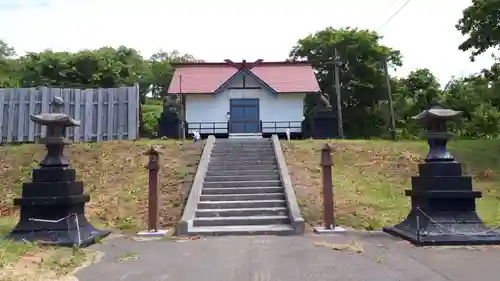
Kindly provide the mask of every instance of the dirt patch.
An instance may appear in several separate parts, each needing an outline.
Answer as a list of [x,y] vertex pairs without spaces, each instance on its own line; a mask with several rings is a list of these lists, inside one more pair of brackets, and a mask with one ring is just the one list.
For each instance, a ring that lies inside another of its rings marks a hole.
[[[58,281],[69,280],[73,280],[71,275],[79,268],[92,264],[98,257],[100,253],[86,249],[80,249],[45,247],[41,247],[33,246],[30,250],[19,257],[15,263],[11,263],[0,267],[0,280],[17,281],[26,281],[30,280],[43,281],[53,280]],[[20,247],[22,247],[21,243],[13,242],[13,245],[16,244]]]
[[[422,162],[428,149],[424,141],[403,141],[395,143],[387,141],[327,141],[332,148],[335,203],[335,215],[337,224],[354,228],[371,230],[376,229],[399,222],[408,214],[409,206],[409,200],[404,194],[404,190],[411,188],[411,176],[418,174],[418,163]],[[302,141],[283,142],[282,146],[289,168],[291,176],[303,216],[310,225],[318,225],[322,223],[322,204],[321,171],[319,164],[320,153],[325,141],[306,140]],[[475,188],[483,191],[484,198],[478,201],[479,212],[486,222],[493,225],[500,223],[500,211],[498,186],[499,181],[500,162],[490,156],[498,148],[483,141],[469,142],[462,145],[460,140],[449,146],[457,158],[464,162],[464,171],[474,176]],[[489,147],[494,150],[478,149],[484,156],[478,156],[473,147]],[[500,148],[500,142],[495,142]]]

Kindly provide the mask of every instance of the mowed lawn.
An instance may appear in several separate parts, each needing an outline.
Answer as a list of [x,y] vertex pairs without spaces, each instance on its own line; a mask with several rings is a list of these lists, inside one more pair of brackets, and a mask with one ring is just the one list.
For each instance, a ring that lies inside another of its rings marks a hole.
[[[160,225],[164,228],[174,227],[181,215],[203,148],[203,142],[196,145],[188,141],[160,140],[141,140],[139,141],[115,141],[96,143],[85,143],[73,144],[66,148],[66,154],[70,160],[72,168],[76,169],[78,179],[84,182],[85,192],[91,195],[91,200],[86,206],[87,217],[96,227],[112,230],[116,233],[134,233],[147,227],[147,206],[148,172],[145,166],[149,158],[144,154],[152,144],[161,150],[160,191]],[[29,280],[35,275],[46,276],[47,280],[54,280],[69,273],[76,267],[92,259],[93,254],[89,251],[41,247],[31,244],[0,240],[0,280]],[[32,169],[38,166],[39,161],[43,158],[45,151],[42,145],[25,144],[0,146],[0,236],[7,234],[17,221],[19,212],[12,204],[12,200],[20,195],[22,183],[31,180]]]
[[[401,141],[397,142],[366,140],[327,140],[333,150],[333,176],[337,224],[354,228],[372,230],[400,222],[409,213],[409,198],[404,195],[404,189],[411,189],[411,176],[417,175],[417,164],[422,162],[427,152],[427,144],[423,141]],[[500,224],[500,145],[500,140],[462,140],[450,142],[449,149],[456,158],[463,163],[464,173],[472,175],[474,188],[483,191],[483,198],[476,201],[479,215],[492,227]],[[284,151],[303,216],[310,225],[322,224],[322,203],[321,172],[319,164],[320,150],[326,141],[314,140],[301,140],[303,141],[281,142]]]

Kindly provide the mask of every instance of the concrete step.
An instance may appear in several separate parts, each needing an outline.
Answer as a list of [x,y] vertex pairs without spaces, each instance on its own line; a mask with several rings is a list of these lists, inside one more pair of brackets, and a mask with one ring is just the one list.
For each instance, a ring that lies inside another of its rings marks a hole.
[[252,143],[248,142],[246,143],[223,143],[225,144],[220,143],[216,143],[214,144],[214,148],[259,148],[263,147],[268,148],[272,148],[273,144],[269,142],[259,143]]
[[226,148],[213,148],[212,151],[212,155],[222,154],[241,153],[248,153],[246,154],[255,153],[259,153],[274,154],[274,149],[272,148],[230,148],[232,149]]
[[251,149],[247,148],[243,149],[215,149],[215,148],[211,151],[211,155],[226,154],[274,154],[274,150],[272,148],[260,149]]
[[247,156],[231,155],[228,155],[224,156],[219,156],[213,157],[215,156],[210,156],[210,161],[260,161],[271,161],[276,160],[276,159],[275,155],[259,155]]
[[198,202],[198,209],[231,209],[252,208],[263,208],[282,207],[286,207],[286,203],[285,200],[257,200],[253,201],[222,201]]
[[291,225],[285,224],[278,224],[276,225],[256,225],[234,226],[215,226],[193,227],[189,228],[189,235],[215,236],[228,235],[291,235],[295,233]]
[[237,181],[215,182],[206,182],[206,180],[203,184],[203,188],[215,188],[234,187],[232,188],[241,187],[272,187],[281,186],[281,183],[282,184],[280,180],[269,180],[265,181],[264,180],[260,181]]
[[277,164],[271,165],[260,165],[262,164],[252,165],[245,164],[243,165],[211,165],[209,164],[207,171],[211,172],[214,171],[220,172],[221,171],[233,171],[235,170],[240,171],[261,170],[274,170],[278,169]]
[[243,175],[272,175],[279,174],[279,170],[275,169],[261,170],[257,169],[255,170],[230,170],[216,171],[218,170],[212,171],[207,171],[205,177],[214,176],[222,176]]
[[245,142],[254,143],[258,143],[271,142],[271,139],[267,138],[251,140],[249,139],[242,139],[242,140],[223,138],[219,138],[221,139],[216,139],[216,143],[240,143]]
[[277,208],[251,208],[229,209],[202,209],[196,210],[196,217],[229,217],[250,216],[255,216],[278,215],[287,215],[287,209],[283,207],[279,207]]
[[228,138],[231,139],[262,139],[262,133],[229,133]]
[[258,159],[249,160],[239,159],[210,159],[209,163],[212,164],[217,165],[221,165],[226,164],[224,165],[243,164],[241,163],[248,164],[261,164],[265,165],[268,164],[273,164],[277,163],[276,159],[271,158],[271,159],[266,160]]
[[233,188],[225,187],[223,188],[203,188],[201,192],[202,195],[217,194],[250,194],[271,193],[279,193],[284,192],[284,188],[282,187],[243,187]]
[[211,168],[216,167],[220,167],[222,168],[234,166],[246,167],[253,166],[261,166],[259,165],[267,166],[274,165],[276,169],[277,165],[277,161],[275,160],[273,161],[226,161],[222,162],[218,161],[214,162],[210,161],[209,163],[209,167]]
[[211,202],[216,201],[243,201],[248,200],[252,201],[259,200],[285,200],[285,193],[263,193],[261,194],[210,194],[200,195],[200,202],[204,202],[209,201]]
[[213,149],[221,149],[219,148],[226,149],[249,149],[261,148],[272,149],[273,147],[274,146],[270,143],[255,143],[235,144],[219,144],[215,143]]
[[216,182],[235,181],[249,181],[270,180],[280,180],[280,176],[278,173],[267,175],[253,175],[249,173],[250,174],[239,175],[217,176],[205,176],[205,177],[204,181],[209,182]]
[[238,141],[238,140],[222,142],[220,141],[216,141],[214,144],[214,145],[219,146],[239,146],[266,145],[272,145],[272,142],[269,140],[261,140],[255,139],[257,140],[244,140]]
[[218,142],[214,143],[214,147],[272,147],[272,143],[268,141],[261,142],[257,142],[245,141],[243,142],[228,142],[224,143]]
[[286,224],[290,223],[288,216],[281,215],[279,216],[252,216],[230,217],[205,217],[195,218],[193,221],[193,226],[220,226],[251,225],[259,225],[282,224]]
[[210,160],[234,161],[235,160],[253,161],[258,160],[275,160],[276,158],[274,154],[259,155],[253,154],[228,154],[226,155],[222,155],[216,156],[212,155],[210,156]]

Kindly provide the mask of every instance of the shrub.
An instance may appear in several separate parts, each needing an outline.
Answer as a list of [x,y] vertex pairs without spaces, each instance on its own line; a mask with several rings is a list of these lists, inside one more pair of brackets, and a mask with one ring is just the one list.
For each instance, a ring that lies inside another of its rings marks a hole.
[[143,136],[146,137],[156,137],[157,135],[158,123],[158,119],[159,117],[157,113],[153,112],[144,112],[143,115]]

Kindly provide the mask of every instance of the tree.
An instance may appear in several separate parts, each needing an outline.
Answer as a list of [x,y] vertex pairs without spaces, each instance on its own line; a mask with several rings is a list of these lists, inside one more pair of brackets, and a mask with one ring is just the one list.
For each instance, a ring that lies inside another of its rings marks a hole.
[[10,46],[6,43],[0,39],[0,88],[9,87],[13,87],[17,86],[17,79],[18,71],[17,67],[18,65],[16,60],[11,57],[16,55],[14,48]]
[[[379,43],[382,37],[373,31],[348,28],[336,29],[329,27],[299,40],[290,53],[291,58],[295,60],[306,59],[311,62],[314,68],[322,91],[330,96],[331,101],[336,100],[333,69],[334,47],[338,50],[342,63],[339,78],[341,86],[342,105],[344,124],[357,124],[357,126],[345,126],[346,135],[353,137],[367,137],[388,131],[387,92],[385,86],[385,79],[381,62],[384,57],[388,57],[388,62],[391,67],[400,66],[402,58],[399,51],[390,48]],[[310,114],[314,102],[312,97],[307,97],[306,102],[306,115]]]
[[425,68],[423,69],[417,69],[409,73],[407,77],[397,79],[392,81],[393,96],[396,119],[396,124],[401,138],[411,138],[418,135],[420,128],[412,118],[423,110],[429,108],[435,101],[443,101],[442,92],[435,76],[430,70]]
[[122,46],[116,49],[108,47],[104,47],[96,50],[86,50],[75,53],[63,52],[54,52],[49,50],[39,53],[29,53],[19,59],[22,68],[21,83],[22,87],[36,87],[40,86],[55,87],[80,88],[108,88],[124,86],[130,86],[137,82],[141,77],[145,67],[143,59],[136,50]]
[[15,49],[2,40],[0,40],[0,59],[6,59],[12,57],[16,55]]
[[457,23],[456,28],[464,35],[468,37],[459,47],[460,50],[465,51],[472,50],[470,60],[473,61],[476,56],[485,52],[492,47],[496,48],[500,47],[500,0],[473,0],[471,5],[464,10],[462,17]]
[[197,59],[193,56],[188,54],[182,54],[176,50],[169,52],[161,50],[160,51],[152,55],[148,61],[146,61],[146,69],[143,74],[143,78],[140,82],[141,93],[147,94],[149,91],[154,98],[161,98],[166,92],[168,86],[172,78],[174,70],[172,66],[173,63],[194,62],[202,62],[202,60]]

